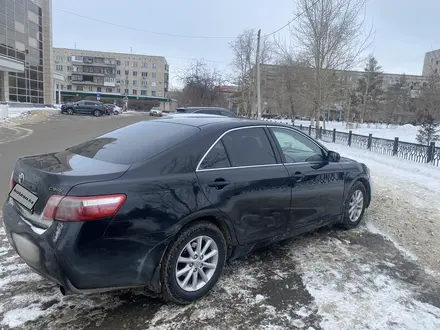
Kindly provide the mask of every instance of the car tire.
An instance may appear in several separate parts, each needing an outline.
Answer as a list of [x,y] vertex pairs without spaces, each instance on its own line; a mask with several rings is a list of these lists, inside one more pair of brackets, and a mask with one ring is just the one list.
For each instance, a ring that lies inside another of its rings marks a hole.
[[347,229],[351,229],[357,227],[361,221],[363,217],[366,208],[367,202],[367,195],[365,186],[359,181],[356,181],[350,189],[343,206],[343,216],[342,221],[340,224],[342,228]]
[[[170,244],[163,258],[161,275],[162,291],[162,295],[165,300],[180,304],[188,304],[197,300],[205,296],[214,287],[222,273],[224,265],[226,261],[227,247],[225,239],[219,228],[215,225],[209,222],[197,222],[183,230],[177,237],[175,241]],[[195,256],[191,256],[186,246],[190,246]],[[209,240],[210,242],[206,251],[204,249]],[[206,255],[196,255],[201,252],[206,253]],[[204,273],[205,280],[201,279]],[[177,261],[180,259],[186,262]],[[200,250],[197,246],[201,246]]]
[[94,110],[93,114],[96,118],[97,117],[101,116],[101,112],[98,110]]
[[67,109],[67,114],[69,115],[73,115],[74,112],[73,109],[69,109],[71,108]]

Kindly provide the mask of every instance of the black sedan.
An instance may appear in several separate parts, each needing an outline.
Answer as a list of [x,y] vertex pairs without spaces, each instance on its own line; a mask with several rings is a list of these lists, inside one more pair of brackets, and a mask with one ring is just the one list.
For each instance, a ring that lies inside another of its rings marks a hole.
[[226,261],[272,243],[334,222],[348,229],[358,226],[371,199],[370,170],[363,164],[341,157],[293,127],[264,122],[203,115],[199,117],[172,117],[136,123],[60,152],[19,158],[11,178],[11,191],[3,207],[4,225],[10,243],[25,262],[38,273],[59,285],[63,294],[100,292],[124,288],[142,287],[147,291],[178,303],[189,303],[207,294],[219,279]]

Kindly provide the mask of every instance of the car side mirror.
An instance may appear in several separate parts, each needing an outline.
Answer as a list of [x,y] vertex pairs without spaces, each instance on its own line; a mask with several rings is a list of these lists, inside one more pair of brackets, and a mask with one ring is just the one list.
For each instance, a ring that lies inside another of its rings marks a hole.
[[334,151],[329,151],[328,154],[328,161],[331,162],[339,162],[341,157],[340,154]]

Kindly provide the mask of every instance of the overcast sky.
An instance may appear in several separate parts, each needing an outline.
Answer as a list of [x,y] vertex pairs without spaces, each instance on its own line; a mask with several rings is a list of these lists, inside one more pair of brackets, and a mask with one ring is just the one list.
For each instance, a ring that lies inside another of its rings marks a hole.
[[[219,69],[227,69],[232,58],[228,43],[246,28],[261,28],[263,34],[269,33],[279,28],[291,19],[295,11],[295,0],[225,0],[221,1],[199,0],[164,0],[160,1],[128,0],[115,2],[106,0],[53,0],[53,11],[54,47],[74,48],[83,49],[120,52],[141,54],[165,56],[170,65],[172,82],[176,72],[193,59],[203,59],[210,65]],[[422,74],[424,52],[440,48],[440,21],[438,17],[440,10],[440,0],[369,0],[367,7],[367,21],[375,30],[375,40],[371,49],[386,72],[413,74]],[[191,36],[222,37],[220,38],[187,38],[154,34],[147,31]],[[109,25],[95,20],[106,21],[133,28],[131,29]],[[281,38],[288,38],[288,28],[276,34]],[[72,14],[90,17],[96,20],[79,17]]]

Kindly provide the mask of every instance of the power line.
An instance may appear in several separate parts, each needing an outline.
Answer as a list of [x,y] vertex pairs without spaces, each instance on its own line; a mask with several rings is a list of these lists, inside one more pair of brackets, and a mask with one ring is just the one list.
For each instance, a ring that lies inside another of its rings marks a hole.
[[[282,30],[288,26],[296,20],[302,16],[306,13],[306,10],[305,10],[298,14],[292,19],[287,23],[278,29],[270,33],[263,36],[265,38],[270,36]],[[321,0],[317,0],[310,6],[313,7]]]
[[123,25],[102,20],[86,16],[61,9],[56,10],[60,11],[79,17],[90,20],[117,27],[136,31],[165,36],[184,38],[199,39],[232,39],[236,38],[236,36],[232,37],[222,36],[195,36],[175,34],[162,32],[152,31],[142,29]]

